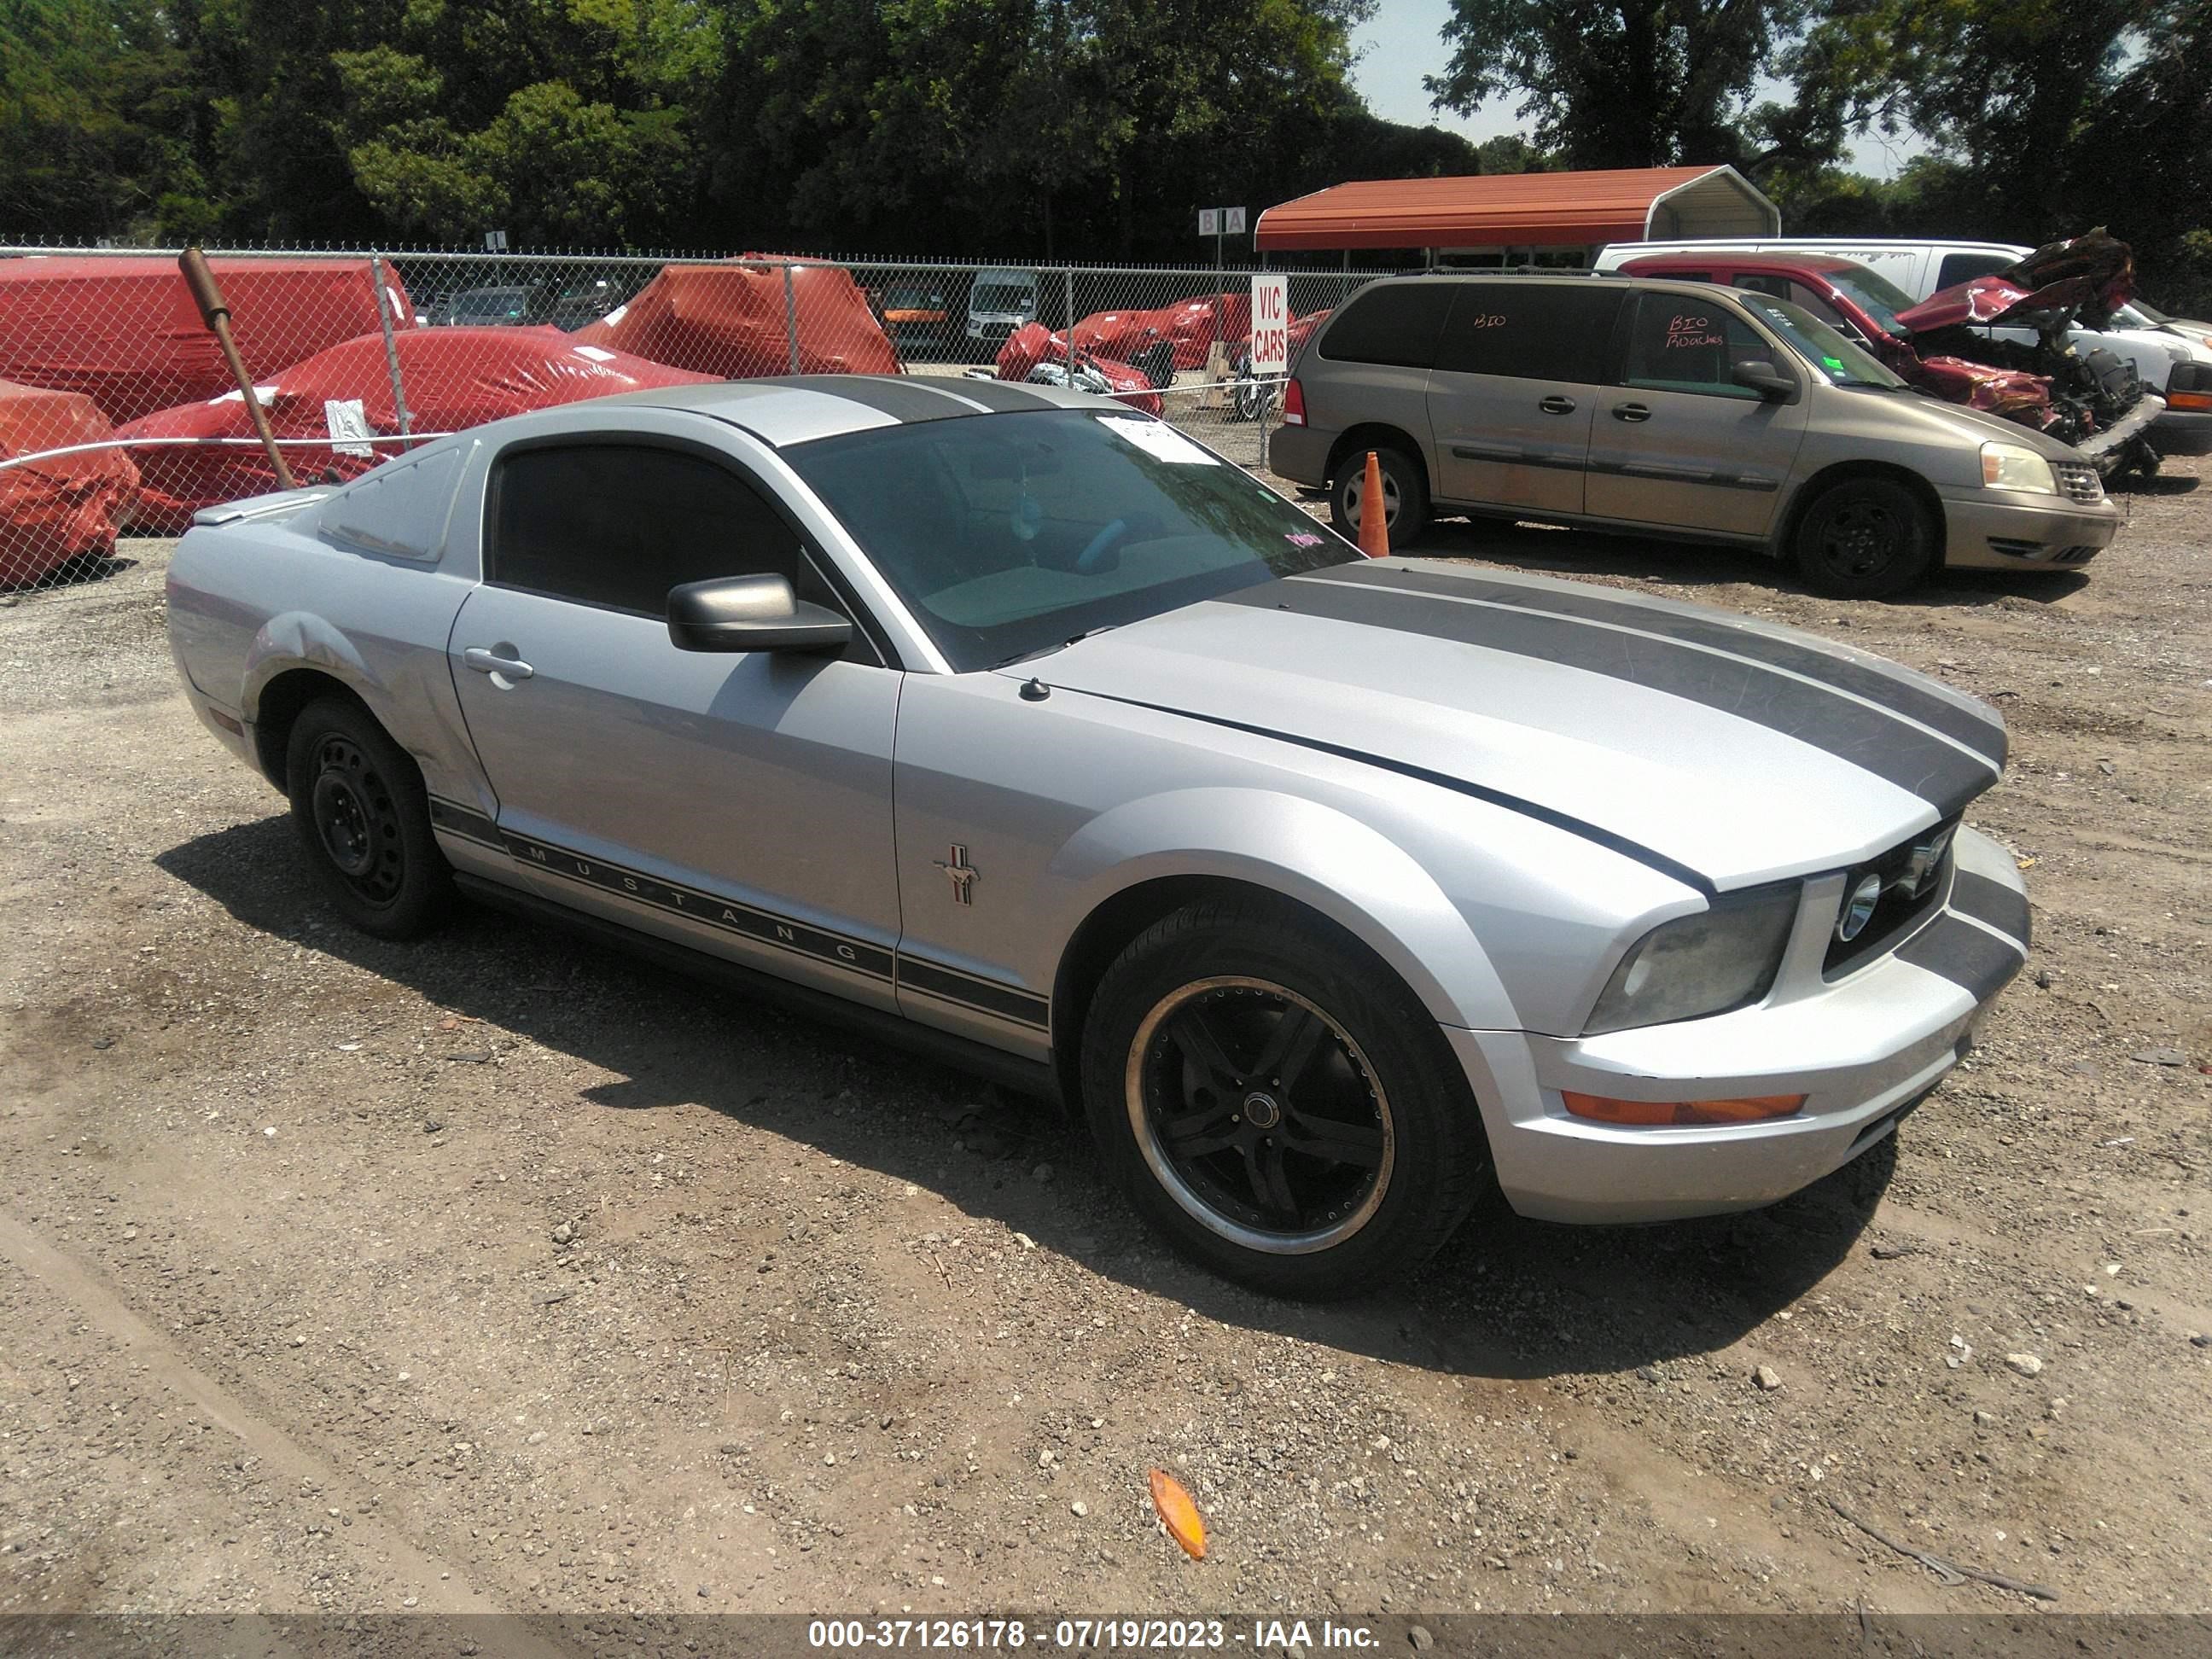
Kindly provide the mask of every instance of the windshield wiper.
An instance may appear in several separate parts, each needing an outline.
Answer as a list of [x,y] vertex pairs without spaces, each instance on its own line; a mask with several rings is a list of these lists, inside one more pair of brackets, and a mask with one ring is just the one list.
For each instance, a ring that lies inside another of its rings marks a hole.
[[1110,630],[1116,624],[1103,624],[1078,633],[1057,643],[1045,645],[1012,656],[992,665],[994,671],[1036,659],[1066,648],[1090,638]]

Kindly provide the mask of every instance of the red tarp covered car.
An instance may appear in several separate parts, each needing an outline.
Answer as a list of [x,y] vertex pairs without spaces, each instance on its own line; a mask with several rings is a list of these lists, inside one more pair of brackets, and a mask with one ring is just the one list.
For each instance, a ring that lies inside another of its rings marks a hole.
[[[736,379],[787,374],[793,366],[783,268],[742,260],[720,264],[668,265],[629,302],[577,331],[574,338],[720,379]],[[796,314],[799,373],[899,374],[900,360],[862,292],[847,270],[833,266],[804,265],[792,268],[791,305]]]
[[[90,255],[0,258],[0,380],[88,395],[108,419],[118,423],[223,391],[234,384],[214,339],[203,323],[173,258],[155,257]],[[265,376],[345,340],[381,329],[373,269],[367,258],[218,258],[208,261],[231,309],[232,332],[250,372]],[[396,273],[385,267],[394,328],[413,329],[415,313]]]
[[1077,347],[1121,362],[1132,362],[1141,350],[1164,338],[1172,344],[1176,369],[1202,368],[1215,340],[1232,347],[1248,341],[1250,332],[1250,295],[1225,292],[1152,309],[1100,312],[1086,317],[1077,324],[1073,334]]
[[[1014,330],[997,356],[995,379],[1067,386],[1067,346],[1065,336],[1047,331],[1042,325],[1031,321]],[[1078,345],[1074,388],[1112,397],[1148,414],[1159,416],[1164,406],[1147,374],[1127,363],[1097,357]]]
[[[412,433],[425,435],[455,431],[535,409],[630,391],[709,381],[715,377],[680,370],[591,343],[550,327],[449,327],[408,331],[394,341]],[[302,483],[322,478],[328,471],[349,478],[399,448],[361,441],[400,432],[381,333],[349,341],[263,380],[258,388],[276,437],[320,441],[287,448],[287,460]],[[219,447],[143,447],[134,450],[143,479],[132,522],[167,532],[180,532],[198,508],[275,489],[273,472],[258,444],[240,392],[156,413],[119,428],[116,435],[129,439],[222,438],[246,441]]]
[[[0,588],[36,582],[70,560],[112,553],[119,523],[137,488],[139,473],[124,451],[106,450],[43,459],[15,466],[0,466]],[[87,397],[78,394],[0,382],[0,463],[30,453],[99,442],[113,435],[112,426]]]

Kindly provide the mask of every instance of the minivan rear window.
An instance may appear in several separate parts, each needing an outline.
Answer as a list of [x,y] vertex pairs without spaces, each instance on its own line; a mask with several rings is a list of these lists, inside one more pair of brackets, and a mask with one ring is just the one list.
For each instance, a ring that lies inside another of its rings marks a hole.
[[1428,368],[1433,366],[1437,342],[1455,292],[1454,285],[1442,283],[1406,283],[1386,278],[1355,296],[1328,325],[1318,347],[1321,356],[1335,361]]
[[1440,371],[1594,385],[1601,378],[1604,355],[1625,291],[1616,286],[1490,282],[1462,283],[1438,347],[1436,367]]

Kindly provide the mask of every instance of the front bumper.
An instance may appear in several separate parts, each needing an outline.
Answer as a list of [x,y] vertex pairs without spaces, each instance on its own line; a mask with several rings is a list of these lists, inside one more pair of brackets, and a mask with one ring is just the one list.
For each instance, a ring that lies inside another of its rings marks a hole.
[[1941,491],[1946,526],[1945,564],[1956,568],[2017,568],[2026,566],[2076,566],[2087,563],[2113,540],[2122,523],[2118,510],[2108,499],[2094,504],[2075,503],[2057,496],[2039,496],[1984,489]]
[[[1531,1218],[1585,1223],[1648,1222],[1753,1208],[1778,1201],[1827,1175],[1883,1139],[1970,1048],[1978,1019],[2023,963],[2029,933],[2025,890],[2008,855],[1987,838],[1961,828],[1945,902],[1883,955],[1784,1001],[1781,988],[1763,1005],[1724,1015],[1577,1039],[1446,1028],[1480,1104],[1499,1185],[1511,1207]],[[1796,1116],[1739,1126],[1624,1127],[1568,1116],[1559,1097],[1565,1091],[1662,1101],[1805,1093],[1808,1100]]]

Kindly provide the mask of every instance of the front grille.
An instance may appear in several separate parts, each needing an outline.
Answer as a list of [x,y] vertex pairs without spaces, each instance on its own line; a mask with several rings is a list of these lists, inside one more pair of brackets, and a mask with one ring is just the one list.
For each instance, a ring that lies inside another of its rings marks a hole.
[[[1862,932],[1847,942],[1832,934],[1823,963],[1824,975],[1834,978],[1893,948],[1940,906],[1950,884],[1957,820],[1954,818],[1923,832],[1845,872],[1842,903],[1848,905],[1850,894],[1869,873],[1883,879],[1882,893]],[[1941,840],[1942,854],[1917,889],[1908,884],[1916,856]]]
[[2102,483],[2094,466],[2080,462],[2059,462],[2053,465],[2061,491],[2069,500],[2081,504],[2094,504],[2102,501],[2105,496]]

